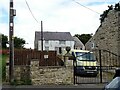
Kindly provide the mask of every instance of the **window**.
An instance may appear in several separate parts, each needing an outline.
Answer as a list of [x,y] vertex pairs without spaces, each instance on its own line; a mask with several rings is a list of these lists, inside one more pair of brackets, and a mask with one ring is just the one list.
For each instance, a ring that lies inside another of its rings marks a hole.
[[65,41],[59,41],[59,44],[65,44]]
[[62,51],[62,48],[60,46],[59,48],[59,52],[61,55]]
[[49,49],[49,47],[45,47],[45,50],[48,51]]
[[49,44],[49,41],[45,41],[45,44]]
[[92,48],[95,48],[95,44],[93,42],[92,44]]
[[76,53],[76,58],[81,61],[90,61],[88,60],[92,61],[95,61],[95,57],[93,53],[87,52],[89,53],[83,52],[76,52],[75,55]]

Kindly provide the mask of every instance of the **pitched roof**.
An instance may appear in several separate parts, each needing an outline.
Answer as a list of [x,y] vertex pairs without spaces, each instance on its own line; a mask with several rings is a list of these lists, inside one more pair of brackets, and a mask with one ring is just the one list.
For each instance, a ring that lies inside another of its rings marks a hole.
[[84,45],[77,37],[73,37],[75,42],[75,46],[82,46],[80,45],[84,46]]
[[[46,40],[65,40],[74,41],[73,37],[71,36],[70,32],[43,32],[43,39]],[[36,41],[41,40],[41,32],[36,31],[35,34],[35,40],[38,40]]]

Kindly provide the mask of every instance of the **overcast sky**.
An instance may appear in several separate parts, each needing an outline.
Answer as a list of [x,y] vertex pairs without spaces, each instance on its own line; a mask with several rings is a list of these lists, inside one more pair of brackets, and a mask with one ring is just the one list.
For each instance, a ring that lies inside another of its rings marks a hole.
[[[34,43],[35,31],[41,31],[41,27],[40,22],[43,21],[43,30],[46,31],[66,32],[70,32],[72,36],[76,34],[89,34],[93,33],[94,34],[100,24],[100,19],[99,21],[100,16],[103,12],[105,10],[108,8],[108,5],[114,5],[114,4],[119,2],[119,0],[74,0],[76,1],[72,0],[27,0],[27,1],[34,16],[37,20],[37,21],[33,18],[29,10],[25,1],[26,0],[13,0],[14,2],[14,9],[16,9],[16,15],[14,19],[14,36],[16,36],[24,39],[28,44],[25,45],[25,47],[30,48],[34,48]],[[9,4],[10,0],[0,0],[0,33],[4,34],[8,36],[9,36]],[[80,3],[81,4],[85,6],[86,7],[81,6]],[[79,4],[75,2],[79,2],[80,4]]]

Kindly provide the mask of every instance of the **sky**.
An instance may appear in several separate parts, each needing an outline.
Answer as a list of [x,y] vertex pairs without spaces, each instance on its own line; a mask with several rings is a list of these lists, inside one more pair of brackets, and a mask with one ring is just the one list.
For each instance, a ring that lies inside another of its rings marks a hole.
[[[25,47],[28,48],[34,48],[34,43],[35,31],[41,31],[41,20],[43,23],[43,31],[62,32],[70,32],[73,37],[76,34],[91,34],[91,33],[95,34],[95,33],[98,28],[100,24],[100,20],[99,19],[101,14],[107,9],[108,9],[108,5],[114,5],[114,4],[119,2],[119,0],[12,0],[14,1],[14,9],[16,9],[16,15],[14,18],[14,36],[16,36],[22,38],[26,41]],[[9,36],[9,4],[10,0],[0,0],[0,33]],[[27,6],[26,1],[27,1],[28,4],[32,12],[32,13],[31,15],[30,11]],[[34,19],[32,15],[33,14],[35,18]]]

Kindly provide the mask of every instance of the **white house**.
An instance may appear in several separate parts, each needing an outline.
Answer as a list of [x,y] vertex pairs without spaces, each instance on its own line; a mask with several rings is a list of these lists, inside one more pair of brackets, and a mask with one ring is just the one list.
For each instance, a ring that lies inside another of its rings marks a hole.
[[[66,47],[71,47],[71,49],[74,49],[74,45],[75,43],[73,38],[70,33],[71,32],[43,32],[43,50],[48,50],[46,51],[50,50],[53,51],[51,50],[55,51],[56,50],[58,54],[62,54],[63,52],[64,50],[65,52]],[[36,31],[35,34],[34,48],[38,50],[42,50],[41,47],[42,43],[41,45],[41,32]]]
[[85,46],[84,45],[77,37],[73,37],[75,42],[74,49],[83,50],[85,50]]

